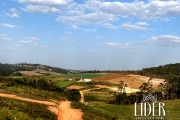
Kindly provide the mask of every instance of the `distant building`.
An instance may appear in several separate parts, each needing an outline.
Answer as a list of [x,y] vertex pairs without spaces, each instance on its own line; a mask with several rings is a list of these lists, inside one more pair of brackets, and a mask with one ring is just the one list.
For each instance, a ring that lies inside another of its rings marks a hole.
[[93,80],[89,79],[84,79],[84,82],[91,82]]
[[76,82],[91,82],[93,80],[89,79],[80,79],[80,80]]

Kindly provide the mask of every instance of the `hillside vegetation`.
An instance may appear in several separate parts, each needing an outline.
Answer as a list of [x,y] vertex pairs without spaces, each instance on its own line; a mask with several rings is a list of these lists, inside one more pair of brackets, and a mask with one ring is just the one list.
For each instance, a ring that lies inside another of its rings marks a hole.
[[180,74],[180,63],[175,63],[177,64],[172,64],[162,65],[157,67],[145,68],[141,70],[141,74],[144,75],[149,76],[164,77],[168,76],[169,75],[173,75],[171,74],[179,76]]
[[64,69],[56,67],[46,66],[48,65],[34,64],[26,63],[10,64],[4,64],[0,63],[0,76],[4,76],[15,75],[20,75],[22,74],[18,71],[31,71],[39,69],[47,71],[55,72],[60,73],[64,73],[64,74],[68,73],[68,71]]

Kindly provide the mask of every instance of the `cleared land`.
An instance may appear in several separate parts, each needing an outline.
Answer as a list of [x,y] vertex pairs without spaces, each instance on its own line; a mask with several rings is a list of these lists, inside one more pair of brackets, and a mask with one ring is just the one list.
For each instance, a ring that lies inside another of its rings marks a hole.
[[[125,84],[128,84],[126,85],[132,88],[139,88],[144,82],[148,82],[148,80],[150,77],[143,76],[137,75],[128,75],[114,74],[110,74],[106,76],[92,78],[92,80],[97,81],[101,81],[117,84],[119,84],[119,81],[124,81]],[[152,80],[153,87],[155,88],[160,84],[158,83],[163,83],[164,81],[164,79],[160,79],[154,78]]]
[[67,87],[67,89],[77,89],[78,90],[84,88],[84,86],[74,85],[70,85],[72,86]]

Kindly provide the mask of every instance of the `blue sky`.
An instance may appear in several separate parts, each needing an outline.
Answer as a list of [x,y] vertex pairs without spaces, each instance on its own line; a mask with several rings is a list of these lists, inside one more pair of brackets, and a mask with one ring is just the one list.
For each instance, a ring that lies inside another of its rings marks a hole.
[[23,62],[44,64],[68,69],[89,70],[136,70],[148,67],[152,67],[172,63],[180,62],[180,0],[147,0],[143,1],[137,0],[134,1],[130,0],[123,1],[105,0],[0,0],[0,63],[16,63]]

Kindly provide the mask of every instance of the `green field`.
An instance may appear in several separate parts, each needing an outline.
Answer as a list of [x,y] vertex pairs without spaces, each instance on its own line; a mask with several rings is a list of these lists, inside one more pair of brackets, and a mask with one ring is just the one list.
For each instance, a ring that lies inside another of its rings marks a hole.
[[108,74],[94,73],[85,73],[79,74],[81,73],[77,74],[63,74],[59,75],[60,77],[67,78],[74,78],[81,79],[81,75],[82,77],[83,78],[90,78],[102,76],[108,75]]
[[75,80],[70,81],[66,81],[58,80],[55,82],[59,85],[57,86],[63,87],[67,87],[72,84],[76,82]]

